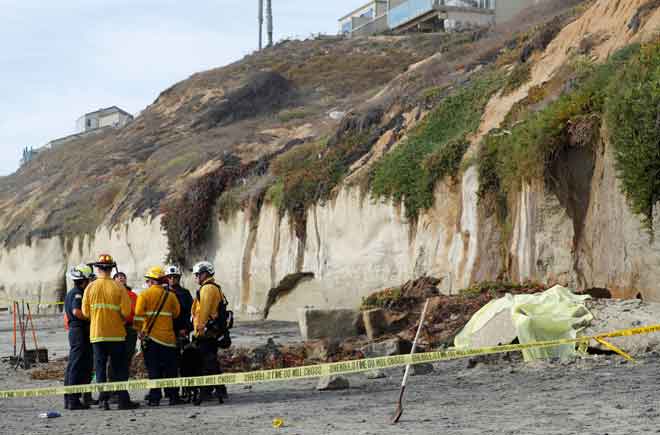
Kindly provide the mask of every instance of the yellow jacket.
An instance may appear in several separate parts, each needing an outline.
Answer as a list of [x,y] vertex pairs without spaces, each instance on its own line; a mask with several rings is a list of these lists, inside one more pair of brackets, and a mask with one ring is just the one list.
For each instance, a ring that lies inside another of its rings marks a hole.
[[[149,336],[154,341],[162,345],[170,347],[176,347],[176,338],[173,326],[173,319],[178,317],[180,313],[180,306],[178,300],[173,292],[167,292],[167,298],[158,316],[155,320]],[[144,291],[138,296],[136,308],[136,317],[144,319],[142,329],[143,334],[147,334],[149,326],[157,312],[162,301],[164,289],[162,286],[154,285]]]
[[91,323],[90,328],[90,340],[92,343],[99,342],[117,342],[125,340],[126,332],[124,326],[125,318],[129,316],[131,312],[131,301],[126,291],[122,288],[112,279],[101,277],[92,282],[86,289],[83,296],[82,307],[83,316],[90,319]]
[[205,326],[209,319],[217,317],[219,304],[224,296],[219,286],[208,283],[215,283],[214,278],[208,278],[202,285],[193,302],[192,310],[193,324],[196,337],[203,335]]

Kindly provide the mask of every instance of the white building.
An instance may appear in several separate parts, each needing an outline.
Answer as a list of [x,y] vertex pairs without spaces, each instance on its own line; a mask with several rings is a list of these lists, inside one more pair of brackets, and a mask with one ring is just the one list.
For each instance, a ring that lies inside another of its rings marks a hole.
[[105,127],[122,127],[130,122],[134,119],[133,115],[115,106],[101,109],[88,113],[80,117],[76,122],[76,132],[81,133],[92,130]]
[[388,0],[371,0],[371,1],[339,19],[340,34],[351,34],[360,28],[381,18],[386,16],[388,9]]

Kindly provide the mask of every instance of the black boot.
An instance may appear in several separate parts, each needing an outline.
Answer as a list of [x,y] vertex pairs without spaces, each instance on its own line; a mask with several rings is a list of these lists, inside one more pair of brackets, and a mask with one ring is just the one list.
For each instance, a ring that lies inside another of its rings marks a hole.
[[89,393],[83,393],[83,395],[82,400],[83,404],[90,406],[99,404],[99,402],[98,400],[94,400],[91,393],[87,392]]
[[65,409],[69,409],[69,394],[64,394],[64,405]]
[[119,402],[118,410],[132,410],[136,409],[140,407],[140,404],[136,402],[133,402],[129,400],[123,400]]
[[69,404],[68,409],[71,410],[84,410],[89,409],[89,405],[83,404],[78,397],[70,397],[69,400]]

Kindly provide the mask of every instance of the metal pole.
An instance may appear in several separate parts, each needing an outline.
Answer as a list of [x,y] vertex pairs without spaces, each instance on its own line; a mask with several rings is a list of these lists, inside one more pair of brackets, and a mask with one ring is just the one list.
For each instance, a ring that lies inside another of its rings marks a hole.
[[15,301],[13,301],[12,303],[13,331],[13,356],[16,357],[17,345],[17,311],[18,303]]
[[272,4],[272,0],[266,0],[266,17],[267,25],[268,39],[268,43],[267,47],[271,47],[273,44],[273,25]]
[[36,331],[34,325],[32,316],[29,303],[27,303],[28,318],[30,325],[31,330],[33,339],[35,346],[35,350],[38,355],[38,349],[39,349],[37,340]]
[[260,52],[262,50],[263,32],[263,0],[258,0],[258,9],[259,7],[258,14],[259,37],[258,48]]

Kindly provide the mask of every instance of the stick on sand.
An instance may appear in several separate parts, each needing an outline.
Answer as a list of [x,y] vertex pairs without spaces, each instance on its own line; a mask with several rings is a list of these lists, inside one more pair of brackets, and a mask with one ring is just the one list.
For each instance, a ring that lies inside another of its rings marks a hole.
[[[411,366],[409,363],[406,367],[402,383],[396,412],[391,424],[396,424],[399,420],[403,412],[403,407],[402,402],[407,381],[410,371]],[[417,343],[424,321],[425,316],[429,302],[429,299],[427,299],[424,306],[420,319],[419,325],[414,339],[411,351],[411,355],[415,353]]]

